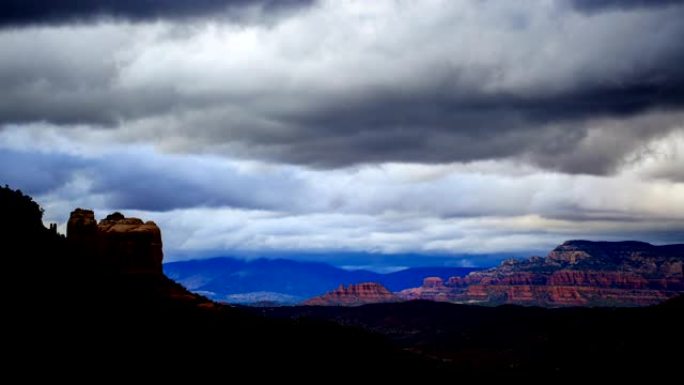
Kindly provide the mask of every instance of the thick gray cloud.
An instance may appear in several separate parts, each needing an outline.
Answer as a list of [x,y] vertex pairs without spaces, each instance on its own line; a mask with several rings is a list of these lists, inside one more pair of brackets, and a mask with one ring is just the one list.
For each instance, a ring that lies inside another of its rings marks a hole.
[[[166,211],[181,208],[204,207],[238,207],[244,209],[276,210],[287,209],[302,203],[303,185],[293,174],[283,170],[248,173],[241,172],[233,163],[213,158],[165,156],[158,155],[148,149],[128,149],[124,151],[111,151],[101,156],[82,156],[59,153],[48,153],[19,151],[8,149],[0,149],[0,163],[11,166],[0,169],[0,182],[19,187],[29,194],[40,196],[53,192],[68,190],[70,200],[75,198],[73,192],[77,191],[84,196],[83,206],[95,203],[110,208],[133,209],[153,211]],[[91,196],[99,197],[92,201]]]
[[0,162],[3,166],[0,170],[0,181],[3,185],[8,184],[16,188],[20,188],[29,194],[42,195],[64,186],[72,180],[74,170],[83,166],[83,162],[76,158],[63,154],[56,154],[46,155],[33,152],[22,152],[0,149]]
[[[72,27],[20,29],[0,32],[0,47],[4,52],[0,68],[0,83],[5,93],[0,102],[0,120],[6,124],[40,122],[110,129],[118,140],[150,142],[172,151],[216,153],[327,168],[389,161],[434,163],[516,158],[562,172],[604,174],[616,171],[638,147],[681,128],[677,120],[684,105],[684,45],[684,6],[672,3],[646,7],[614,7],[605,2],[600,13],[588,15],[560,2],[458,2],[407,3],[387,0],[364,6],[331,1],[318,3],[272,25],[241,25],[226,21],[165,22],[150,24],[102,23]],[[586,141],[597,137],[597,145]]]
[[237,11],[245,8],[252,7],[260,11],[270,13],[283,11],[287,9],[311,4],[313,0],[157,0],[52,0],[48,1],[38,0],[4,0],[0,6],[0,26],[19,26],[43,24],[63,24],[77,22],[90,22],[105,18],[138,21],[161,19],[179,19],[203,16],[231,14],[235,16]]
[[673,5],[680,5],[684,2],[681,0],[570,0],[571,4],[578,9],[587,12],[592,12],[608,11],[616,9],[648,8],[655,7],[665,7]]

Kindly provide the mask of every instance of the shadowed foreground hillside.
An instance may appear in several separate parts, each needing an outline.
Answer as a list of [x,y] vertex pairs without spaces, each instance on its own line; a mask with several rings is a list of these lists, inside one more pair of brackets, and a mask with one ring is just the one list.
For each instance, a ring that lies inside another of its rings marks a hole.
[[471,306],[427,301],[376,304],[357,307],[327,306],[308,306],[253,309],[266,316],[290,319],[316,319],[333,321],[343,325],[354,326],[386,336],[398,346],[444,362],[461,374],[497,373],[515,375],[537,376],[611,374],[616,376],[638,374],[657,376],[674,373],[682,362],[684,341],[684,297],[678,297],[662,304],[648,308],[564,308],[550,309],[507,305],[496,307]]
[[[90,250],[43,227],[40,208],[28,197],[5,188],[0,190],[2,214],[2,241],[10,321],[6,327],[13,340],[5,348],[13,352],[13,362],[42,369],[34,374],[44,374],[46,368],[67,375],[84,374],[85,369],[127,376],[136,372],[157,376],[189,375],[193,377],[215,377],[213,370],[227,371],[260,368],[252,376],[285,374],[306,377],[309,366],[324,370],[342,369],[350,374],[368,369],[401,375],[404,371],[432,370],[435,365],[417,356],[395,348],[383,338],[354,328],[344,328],[325,321],[307,320],[295,321],[267,319],[240,309],[215,304],[186,290],[153,269],[132,272],[104,257],[96,245]],[[107,239],[108,245],[120,245],[122,254],[137,248],[134,243]],[[103,222],[120,220],[115,214]]]
[[[218,305],[189,292],[161,274],[161,245],[155,224],[115,213],[96,224],[90,211],[75,211],[69,225],[79,236],[67,239],[42,226],[40,207],[28,197],[6,188],[0,190],[1,224],[5,284],[6,350],[12,353],[8,368],[36,368],[22,371],[23,377],[97,374],[105,377],[142,378],[189,378],[194,381],[219,377],[231,382],[236,372],[254,379],[266,376],[318,381],[345,376],[357,378],[369,374],[389,380],[404,378],[408,374],[457,380],[464,376],[520,375],[543,378],[600,373],[613,376],[644,374],[655,377],[677,372],[682,358],[682,298],[658,306],[638,309],[548,309],[509,307],[490,308],[419,302],[365,306],[350,309],[317,307],[252,310]],[[148,253],[143,262],[131,258],[139,253]]]

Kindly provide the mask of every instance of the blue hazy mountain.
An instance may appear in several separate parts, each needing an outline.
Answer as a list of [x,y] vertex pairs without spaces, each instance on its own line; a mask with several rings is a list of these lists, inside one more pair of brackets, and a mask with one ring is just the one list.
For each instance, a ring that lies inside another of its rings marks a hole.
[[[377,282],[393,291],[420,286],[424,277],[435,276],[445,279],[452,276],[463,276],[477,269],[458,267],[415,267],[384,274],[366,270],[347,270],[323,263],[297,261],[282,259],[268,259],[246,260],[226,257],[165,263],[164,270],[167,275],[187,288],[216,300],[243,303],[266,302],[270,301],[289,304],[330,291],[342,284],[351,284],[365,282]],[[270,293],[271,298],[263,294]]]

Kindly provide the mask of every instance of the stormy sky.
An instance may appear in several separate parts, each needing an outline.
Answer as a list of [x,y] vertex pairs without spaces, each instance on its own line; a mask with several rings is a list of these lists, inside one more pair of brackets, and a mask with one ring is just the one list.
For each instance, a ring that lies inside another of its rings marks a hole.
[[0,182],[32,194],[46,209],[46,220],[63,224],[74,207],[94,208],[100,217],[113,210],[157,221],[163,231],[167,260],[214,255],[315,255],[319,260],[338,253],[366,253],[391,264],[391,255],[438,256],[451,257],[455,264],[489,264],[497,253],[540,253],[567,239],[637,239],[660,244],[684,241],[684,1],[608,0],[426,0],[422,1],[128,0],[12,0],[0,2]]

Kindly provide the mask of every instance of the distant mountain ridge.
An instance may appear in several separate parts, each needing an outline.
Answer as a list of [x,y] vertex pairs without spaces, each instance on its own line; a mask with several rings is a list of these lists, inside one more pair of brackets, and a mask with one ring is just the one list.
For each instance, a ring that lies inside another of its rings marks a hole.
[[472,273],[464,277],[453,277],[445,281],[438,277],[426,279],[421,287],[404,290],[399,295],[405,299],[423,299],[461,303],[500,304],[520,304],[542,306],[641,306],[659,303],[684,292],[684,244],[677,244],[658,246],[643,242],[633,241],[616,242],[573,240],[559,245],[545,257],[534,257],[524,260],[511,259],[492,269]]
[[[190,290],[198,292],[215,300],[237,303],[251,303],[249,298],[257,298],[261,301],[272,301],[284,304],[292,304],[333,290],[339,286],[369,282],[376,282],[393,292],[420,285],[425,276],[438,276],[447,279],[452,276],[464,276],[479,269],[455,267],[416,267],[385,274],[364,270],[347,270],[318,262],[306,262],[281,259],[267,259],[245,260],[227,257],[165,263],[163,267],[167,275]],[[273,293],[272,298],[268,298],[267,293]]]

